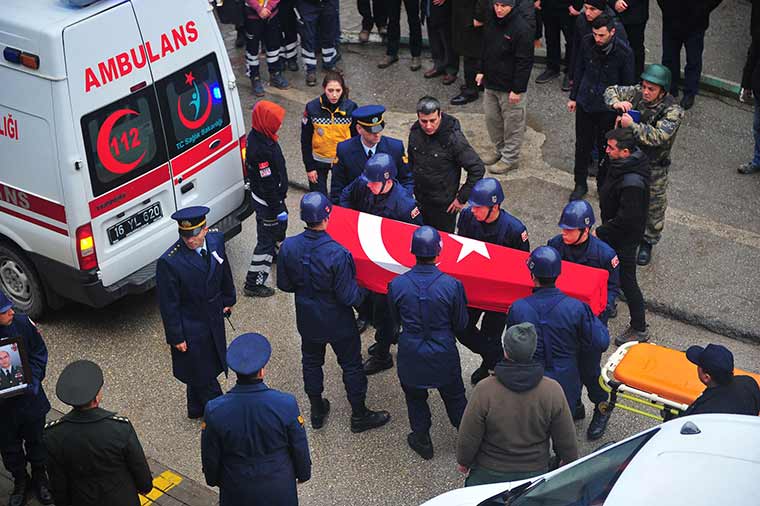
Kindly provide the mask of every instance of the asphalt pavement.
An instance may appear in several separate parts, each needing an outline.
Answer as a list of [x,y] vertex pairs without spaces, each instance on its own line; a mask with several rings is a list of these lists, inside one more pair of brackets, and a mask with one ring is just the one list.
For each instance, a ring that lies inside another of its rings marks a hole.
[[[757,215],[760,178],[736,175],[736,168],[751,152],[751,109],[731,101],[704,95],[688,113],[676,144],[665,233],[650,266],[641,270],[641,285],[648,302],[655,310],[647,313],[653,342],[682,350],[692,344],[721,343],[733,350],[738,368],[760,371],[760,350],[754,340],[760,331],[757,260],[760,243],[760,219]],[[56,379],[65,365],[81,357],[99,362],[105,373],[105,406],[132,419],[148,456],[202,487],[200,459],[200,422],[186,419],[184,386],[174,380],[154,292],[125,298],[99,311],[71,303],[39,323],[50,352],[46,387],[52,398]],[[302,505],[415,505],[464,483],[454,466],[456,431],[450,426],[438,395],[432,394],[434,460],[423,461],[407,447],[405,439],[409,429],[404,401],[394,369],[369,378],[368,406],[391,411],[392,419],[388,426],[358,435],[349,431],[350,411],[334,356],[327,353],[325,393],[334,406],[326,428],[308,431],[314,468],[312,481],[298,487]],[[520,169],[504,179],[507,209],[527,223],[534,248],[559,231],[555,224],[572,186],[573,117],[563,110],[566,99],[556,82],[541,86],[531,85],[527,96],[529,123]],[[255,223],[252,218],[226,247],[240,295],[231,320],[239,333],[257,330],[272,339],[273,353],[266,380],[271,387],[295,393],[308,420],[308,402],[303,390],[300,366],[300,338],[296,330],[292,295],[279,292],[267,300],[243,297],[242,285],[255,241]],[[456,85],[445,87],[408,70],[408,56],[384,72],[375,69],[384,52],[378,46],[343,46],[343,66],[351,89],[351,97],[359,103],[384,103],[388,109],[386,134],[406,139],[417,98],[428,93],[444,98],[455,95]],[[285,74],[291,79],[291,90],[268,90],[268,98],[281,104],[287,112],[280,139],[293,182],[303,185],[306,181],[300,154],[300,120],[305,102],[321,93],[319,88],[306,88],[302,72]],[[585,440],[586,420],[576,424],[583,455],[607,441],[618,440],[654,424],[653,420],[617,411],[604,438],[592,444]],[[467,137],[482,154],[490,149],[483,121],[481,101],[457,109],[445,107],[461,120]],[[253,99],[248,81],[242,73],[243,51],[230,49],[247,122]],[[293,189],[287,201],[291,214],[288,235],[299,233],[303,227],[297,220],[300,191]],[[479,358],[460,347],[464,380],[479,364]],[[625,304],[620,304],[620,315],[609,325],[613,336],[623,330],[628,318]],[[233,376],[220,378],[225,391],[234,386]],[[363,334],[363,348],[372,343],[372,332]],[[57,399],[50,399],[57,410],[67,410]],[[225,38],[229,44],[234,36],[225,26]],[[229,342],[237,334],[228,329]]]

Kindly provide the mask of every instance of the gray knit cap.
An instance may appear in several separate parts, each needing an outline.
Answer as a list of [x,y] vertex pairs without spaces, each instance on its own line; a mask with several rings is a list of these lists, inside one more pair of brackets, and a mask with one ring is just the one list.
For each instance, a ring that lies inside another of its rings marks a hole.
[[502,337],[502,341],[504,352],[512,361],[520,363],[530,363],[534,354],[536,349],[537,333],[533,323],[525,322],[510,327],[506,329]]

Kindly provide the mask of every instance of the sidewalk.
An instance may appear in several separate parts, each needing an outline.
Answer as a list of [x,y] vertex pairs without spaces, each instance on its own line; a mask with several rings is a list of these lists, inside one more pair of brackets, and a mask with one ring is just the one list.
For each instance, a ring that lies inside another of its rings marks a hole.
[[[749,0],[724,0],[718,8],[712,13],[710,26],[706,34],[701,86],[703,90],[733,97],[738,96],[739,84],[749,42],[749,30],[751,6]],[[647,24],[645,40],[647,63],[659,63],[662,52],[661,44],[662,28],[661,11],[655,0],[650,0],[650,18]],[[349,43],[358,43],[358,34],[361,29],[361,18],[357,10],[355,2],[342,2],[340,9],[341,28],[343,40]],[[402,44],[408,44],[408,27],[406,23],[406,15],[402,12],[401,19]],[[545,57],[545,48],[536,51],[538,61],[542,62]],[[372,32],[370,42],[381,43],[379,34]],[[426,27],[423,27],[423,45],[428,48]],[[685,54],[682,50],[681,64],[685,66]]]
[[[153,477],[153,490],[145,496],[140,496],[141,506],[218,506],[218,495],[206,487],[175,471],[168,468],[159,462],[149,457],[148,461]],[[13,488],[13,482],[10,474],[3,468],[0,472],[0,501],[4,501],[10,494]],[[52,408],[47,416],[48,420],[55,420],[64,414]],[[28,506],[41,506],[30,492]]]

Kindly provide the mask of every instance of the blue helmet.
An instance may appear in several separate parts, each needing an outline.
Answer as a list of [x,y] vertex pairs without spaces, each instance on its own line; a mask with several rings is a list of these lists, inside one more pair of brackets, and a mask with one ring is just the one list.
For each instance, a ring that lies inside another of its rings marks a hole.
[[586,200],[575,200],[568,203],[563,210],[558,226],[563,229],[582,229],[590,227],[595,223],[595,218],[592,206]]
[[483,178],[476,182],[470,194],[469,203],[472,206],[491,206],[501,204],[504,199],[504,194],[500,183],[497,179],[488,177],[490,178]]
[[301,220],[307,223],[320,223],[330,215],[332,208],[332,204],[326,196],[319,192],[311,192],[304,195],[301,200],[300,207],[300,216]]
[[527,261],[528,268],[533,275],[540,278],[555,278],[559,276],[561,271],[561,258],[559,252],[554,248],[550,246],[540,246],[531,253]]
[[365,164],[363,175],[368,182],[385,182],[392,179],[395,179],[397,175],[397,168],[393,158],[386,153],[375,153]]
[[411,249],[412,254],[419,257],[434,257],[439,255],[442,249],[442,241],[439,232],[434,228],[430,226],[422,226],[415,231],[412,238]]

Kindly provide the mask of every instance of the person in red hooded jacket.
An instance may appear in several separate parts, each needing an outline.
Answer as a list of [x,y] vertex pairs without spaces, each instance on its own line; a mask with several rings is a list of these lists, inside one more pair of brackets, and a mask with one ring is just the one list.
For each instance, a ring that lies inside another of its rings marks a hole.
[[288,179],[285,159],[279,144],[277,133],[281,126],[286,112],[281,106],[269,101],[261,100],[254,105],[252,113],[252,128],[247,138],[246,165],[256,214],[257,230],[257,241],[246,277],[244,289],[245,296],[267,297],[274,294],[274,290],[268,283],[271,272],[271,268],[279,243],[284,240],[287,227],[288,214],[285,200],[287,195]]

